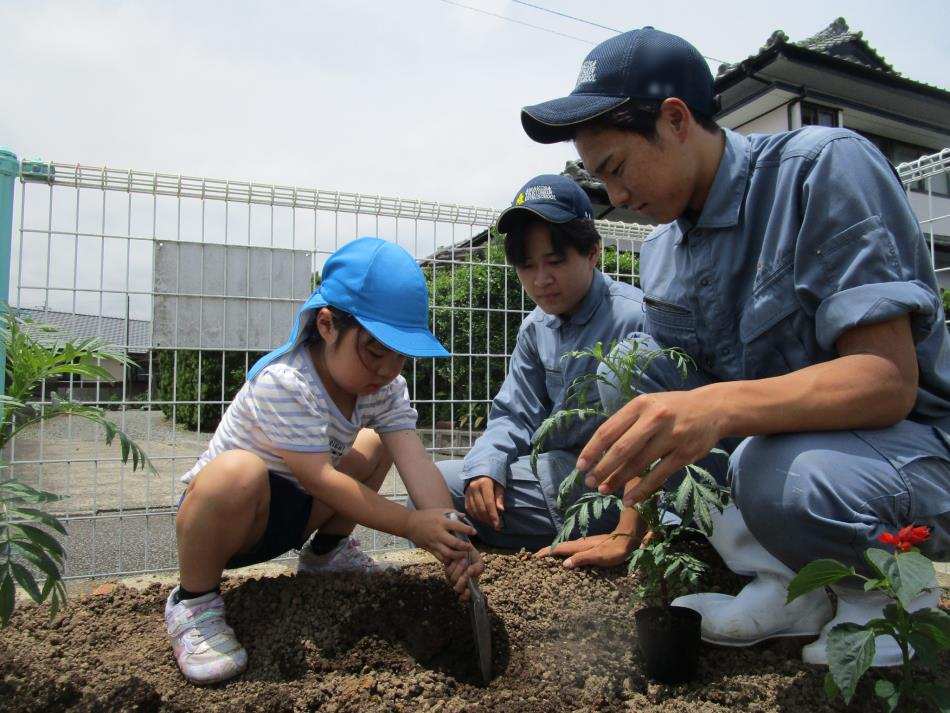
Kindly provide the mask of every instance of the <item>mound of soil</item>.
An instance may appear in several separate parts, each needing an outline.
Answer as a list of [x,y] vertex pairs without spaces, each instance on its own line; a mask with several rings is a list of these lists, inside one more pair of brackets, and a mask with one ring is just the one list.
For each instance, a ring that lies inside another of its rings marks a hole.
[[[847,709],[827,702],[822,685],[825,669],[803,665],[798,657],[802,640],[779,640],[742,650],[704,645],[698,680],[686,685],[666,686],[647,681],[635,645],[637,634],[628,599],[634,583],[620,571],[567,571],[553,560],[533,560],[523,555],[487,555],[482,585],[489,604],[494,646],[493,681],[481,685],[467,606],[459,604],[445,583],[437,563],[413,565],[371,577],[351,575],[227,579],[223,591],[230,622],[249,653],[249,669],[237,679],[212,687],[197,687],[186,682],[177,669],[164,629],[163,608],[170,587],[155,585],[142,591],[117,586],[110,594],[77,598],[52,624],[43,608],[21,606],[8,628],[0,631],[0,709],[7,711],[480,711],[528,713],[566,711],[782,711],[786,713]],[[877,710],[870,677],[866,676],[849,711]],[[733,590],[739,583],[720,577],[719,586]],[[944,665],[941,684],[950,686],[950,666]]]

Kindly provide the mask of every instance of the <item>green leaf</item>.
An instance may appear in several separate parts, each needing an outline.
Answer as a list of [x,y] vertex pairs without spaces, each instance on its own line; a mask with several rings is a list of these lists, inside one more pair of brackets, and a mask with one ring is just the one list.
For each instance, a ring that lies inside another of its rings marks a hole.
[[786,604],[801,596],[817,589],[837,582],[845,578],[856,574],[854,569],[832,559],[819,559],[806,564],[791,581],[788,586],[788,594]]
[[914,628],[920,631],[932,639],[941,650],[950,649],[950,614],[941,609],[931,608],[926,608],[911,613],[911,620]]
[[588,505],[586,503],[580,507],[578,515],[578,520],[580,532],[582,536],[586,537],[589,529],[589,524],[590,514]]
[[19,531],[31,542],[37,544],[46,550],[53,552],[60,557],[64,557],[64,551],[60,543],[54,537],[42,530],[31,525],[23,524],[16,524],[10,523],[11,530]]
[[25,566],[15,562],[10,562],[9,565],[16,581],[36,603],[42,602],[42,597],[41,592],[33,576]]
[[[9,511],[13,517],[11,519],[18,518],[41,523],[67,536],[67,531],[58,518],[44,511],[31,508],[16,508]],[[57,496],[57,500],[64,499]]]
[[62,558],[51,556],[39,546],[32,543],[24,542],[17,542],[15,546],[23,557],[40,570],[49,578],[54,579],[60,579],[61,575],[60,570],[62,562]]
[[929,669],[933,671],[937,671],[939,667],[939,648],[934,641],[922,632],[912,632],[906,635],[907,643],[912,646],[921,662]]
[[830,672],[825,674],[823,681],[823,686],[826,696],[829,701],[833,701],[837,697],[840,692],[838,687],[835,682],[834,678]]
[[15,587],[12,579],[6,567],[0,567],[0,628],[7,625],[12,615],[15,604]]
[[867,560],[886,577],[894,590],[901,604],[905,610],[909,609],[913,600],[926,589],[928,588],[934,577],[934,568],[931,561],[916,551],[905,552],[894,555],[877,548],[870,548],[866,553]]
[[860,679],[870,666],[876,650],[874,634],[855,624],[845,623],[837,626],[829,632],[827,647],[829,670],[846,704],[850,703]]
[[874,692],[886,713],[892,713],[896,708],[898,704],[900,696],[900,691],[890,680],[881,678],[875,682]]

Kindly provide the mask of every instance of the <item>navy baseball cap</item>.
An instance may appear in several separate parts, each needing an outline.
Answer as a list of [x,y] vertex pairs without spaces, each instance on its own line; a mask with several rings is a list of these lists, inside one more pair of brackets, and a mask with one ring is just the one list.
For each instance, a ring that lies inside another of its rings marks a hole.
[[522,221],[533,214],[551,223],[564,223],[577,219],[593,219],[593,209],[590,199],[580,186],[568,176],[547,174],[535,177],[526,183],[518,192],[513,200],[512,205],[500,214],[497,224],[498,232],[508,234],[517,229]]
[[444,357],[450,354],[430,331],[428,325],[428,291],[425,278],[415,259],[403,247],[375,237],[363,237],[345,244],[330,256],[324,267],[321,283],[299,310],[288,342],[261,358],[248,373],[248,380],[252,380],[263,367],[304,342],[308,336],[316,310],[330,306],[350,314],[380,343],[401,354],[417,357]]
[[571,139],[578,124],[585,122],[629,102],[658,102],[670,97],[679,98],[698,114],[711,117],[717,110],[712,74],[706,61],[695,47],[680,37],[647,27],[624,33],[603,42],[592,50],[584,60],[574,90],[566,97],[522,108],[521,122],[528,136],[539,143],[554,143]]

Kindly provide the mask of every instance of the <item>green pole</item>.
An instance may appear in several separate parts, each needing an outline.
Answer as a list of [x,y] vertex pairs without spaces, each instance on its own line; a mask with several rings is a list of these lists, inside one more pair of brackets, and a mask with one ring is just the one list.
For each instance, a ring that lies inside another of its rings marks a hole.
[[[5,305],[9,303],[9,284],[14,191],[15,181],[19,171],[19,164],[16,156],[10,149],[0,146],[0,300]],[[4,394],[5,378],[5,354],[0,344],[0,394]]]

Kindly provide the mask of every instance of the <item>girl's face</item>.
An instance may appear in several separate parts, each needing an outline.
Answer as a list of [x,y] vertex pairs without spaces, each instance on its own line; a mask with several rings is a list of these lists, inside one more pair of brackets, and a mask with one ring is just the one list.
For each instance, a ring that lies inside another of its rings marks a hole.
[[324,339],[318,354],[313,355],[318,372],[330,392],[338,391],[351,396],[367,395],[377,391],[394,380],[402,370],[406,357],[384,346],[360,326],[353,327],[341,333],[333,325],[331,312],[325,308],[317,314],[317,328]]

